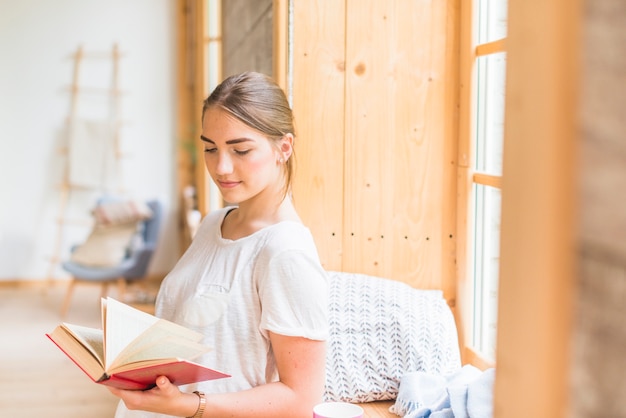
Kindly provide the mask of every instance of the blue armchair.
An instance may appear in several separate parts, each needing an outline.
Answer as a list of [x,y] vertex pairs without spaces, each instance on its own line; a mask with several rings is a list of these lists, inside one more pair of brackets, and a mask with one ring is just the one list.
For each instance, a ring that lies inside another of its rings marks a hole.
[[162,204],[156,200],[146,202],[152,212],[152,217],[140,221],[139,230],[142,238],[138,245],[131,247],[123,259],[115,266],[100,267],[81,264],[71,260],[62,263],[62,268],[72,275],[61,310],[62,318],[66,315],[69,309],[75,285],[80,282],[97,283],[101,284],[101,296],[106,297],[109,284],[116,283],[118,290],[118,297],[122,298],[126,290],[127,283],[140,280],[145,278],[151,260],[157,245],[162,215]]

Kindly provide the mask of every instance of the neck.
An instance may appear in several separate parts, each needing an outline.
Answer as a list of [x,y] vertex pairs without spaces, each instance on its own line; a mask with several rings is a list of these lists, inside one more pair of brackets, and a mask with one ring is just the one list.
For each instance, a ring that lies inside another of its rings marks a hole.
[[230,239],[238,239],[252,234],[266,227],[285,221],[290,221],[301,222],[301,221],[290,198],[288,196],[277,205],[267,205],[251,204],[251,202],[243,202],[227,216],[222,225],[222,237]]
[[261,202],[242,202],[238,207],[236,213],[238,219],[245,223],[258,222],[267,224],[271,224],[287,220],[299,220],[299,218],[290,197],[286,196],[281,202],[270,204],[258,204]]

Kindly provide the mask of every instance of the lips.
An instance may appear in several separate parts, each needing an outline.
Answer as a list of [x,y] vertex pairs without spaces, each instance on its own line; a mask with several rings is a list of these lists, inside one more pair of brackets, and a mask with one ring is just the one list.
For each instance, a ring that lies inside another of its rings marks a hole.
[[240,184],[240,182],[230,181],[218,181],[218,183],[221,188],[228,189],[233,188]]

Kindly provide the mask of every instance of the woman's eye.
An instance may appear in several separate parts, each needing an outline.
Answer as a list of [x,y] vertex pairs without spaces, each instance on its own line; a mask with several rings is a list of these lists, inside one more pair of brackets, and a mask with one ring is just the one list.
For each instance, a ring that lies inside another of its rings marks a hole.
[[245,155],[251,151],[248,149],[246,150],[234,150],[235,153],[239,155]]
[[205,148],[204,151],[206,153],[214,153],[218,150],[215,148]]

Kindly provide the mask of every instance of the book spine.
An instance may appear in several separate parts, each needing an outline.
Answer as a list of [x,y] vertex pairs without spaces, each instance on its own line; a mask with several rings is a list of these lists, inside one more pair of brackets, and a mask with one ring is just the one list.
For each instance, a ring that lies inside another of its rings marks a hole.
[[146,390],[156,386],[155,384],[149,385],[131,380],[126,379],[119,377],[115,375],[105,375],[95,383],[113,387],[120,389],[131,390]]

